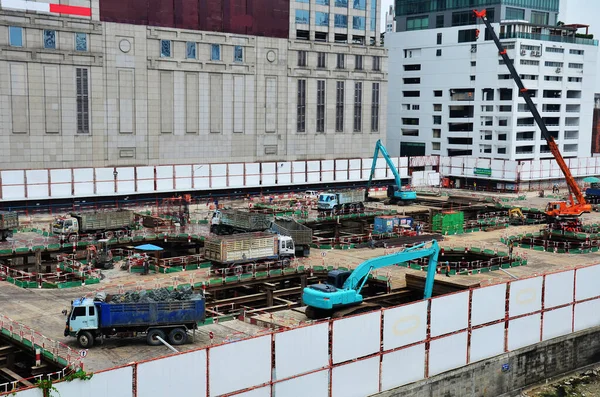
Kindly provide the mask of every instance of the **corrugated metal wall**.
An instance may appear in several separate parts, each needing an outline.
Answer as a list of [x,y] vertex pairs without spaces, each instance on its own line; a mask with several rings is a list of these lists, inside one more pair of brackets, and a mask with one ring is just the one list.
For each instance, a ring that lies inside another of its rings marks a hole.
[[167,27],[252,35],[281,38],[287,38],[289,34],[289,0],[101,0],[100,5],[100,16],[102,21]]

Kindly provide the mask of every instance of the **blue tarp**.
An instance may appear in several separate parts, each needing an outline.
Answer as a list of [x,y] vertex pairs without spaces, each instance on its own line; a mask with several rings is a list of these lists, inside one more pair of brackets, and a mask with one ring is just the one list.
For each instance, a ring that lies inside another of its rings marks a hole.
[[161,251],[164,249],[160,247],[152,244],[144,244],[146,245],[142,245],[135,247],[135,249],[145,251]]

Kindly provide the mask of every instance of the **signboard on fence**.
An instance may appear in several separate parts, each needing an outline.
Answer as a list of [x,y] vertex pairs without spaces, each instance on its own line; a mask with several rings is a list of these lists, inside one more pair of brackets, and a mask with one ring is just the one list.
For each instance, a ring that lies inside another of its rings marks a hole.
[[474,173],[475,175],[490,176],[492,175],[492,171],[491,168],[474,168]]

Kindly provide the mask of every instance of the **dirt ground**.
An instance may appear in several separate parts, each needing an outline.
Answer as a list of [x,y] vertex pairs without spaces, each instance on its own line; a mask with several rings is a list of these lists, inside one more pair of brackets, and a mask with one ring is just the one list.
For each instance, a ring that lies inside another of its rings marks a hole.
[[564,377],[551,383],[541,386],[533,388],[522,393],[522,397],[593,397],[600,396],[600,366],[596,368],[573,374],[570,376]]

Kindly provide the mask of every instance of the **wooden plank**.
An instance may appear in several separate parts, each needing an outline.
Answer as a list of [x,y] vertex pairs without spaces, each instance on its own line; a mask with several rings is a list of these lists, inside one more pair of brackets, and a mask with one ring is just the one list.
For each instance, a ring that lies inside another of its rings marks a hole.
[[33,383],[29,382],[28,380],[24,379],[19,375],[7,368],[0,368],[0,372],[1,371],[16,381],[17,381],[29,387],[34,386]]

